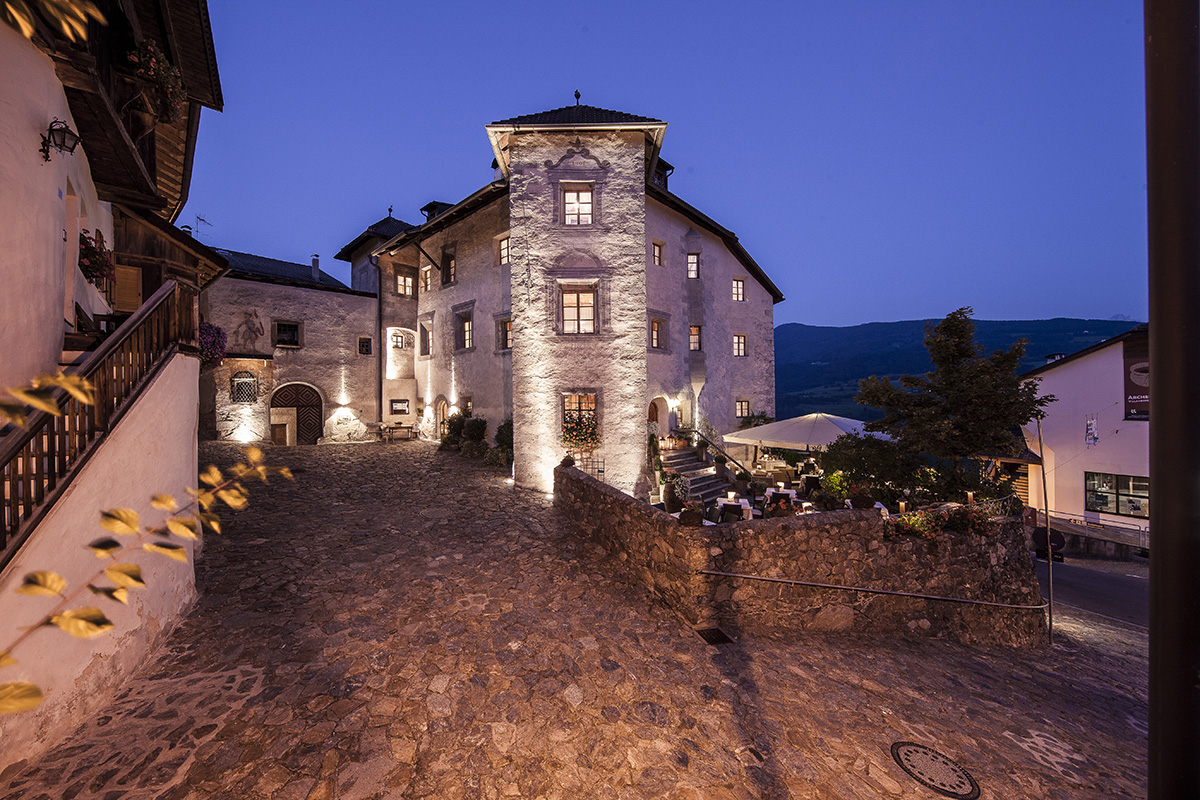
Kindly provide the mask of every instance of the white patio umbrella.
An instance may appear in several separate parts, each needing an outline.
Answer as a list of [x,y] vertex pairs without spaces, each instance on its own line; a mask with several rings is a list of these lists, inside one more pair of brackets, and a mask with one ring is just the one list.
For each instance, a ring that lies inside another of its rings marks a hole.
[[814,413],[728,433],[723,436],[724,442],[775,448],[803,450],[827,446],[844,433],[862,433],[865,422],[839,416],[821,413]]

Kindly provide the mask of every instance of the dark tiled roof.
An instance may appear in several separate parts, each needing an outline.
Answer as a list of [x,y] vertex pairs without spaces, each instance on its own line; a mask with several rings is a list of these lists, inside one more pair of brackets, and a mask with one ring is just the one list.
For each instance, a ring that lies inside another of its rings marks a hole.
[[228,260],[231,277],[248,276],[279,280],[298,285],[320,288],[349,289],[344,284],[323,271],[319,272],[319,280],[313,280],[312,266],[222,249],[215,250]]
[[1131,338],[1148,335],[1148,323],[1142,323],[1122,333],[1040,366],[1021,374],[1020,377],[1025,378],[1036,377],[1065,364]]
[[494,122],[493,125],[594,125],[636,123],[659,123],[663,121],[652,118],[584,105],[574,105],[534,114],[524,115]]
[[389,212],[389,215],[370,226],[341,249],[334,257],[336,260],[352,261],[353,253],[369,239],[376,238],[386,241],[416,226],[392,217]]

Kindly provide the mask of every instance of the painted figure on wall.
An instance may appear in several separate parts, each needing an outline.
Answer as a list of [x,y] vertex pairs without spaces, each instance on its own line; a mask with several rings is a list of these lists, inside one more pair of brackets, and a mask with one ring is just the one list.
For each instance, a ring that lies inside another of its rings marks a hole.
[[232,337],[237,344],[241,352],[256,352],[256,344],[259,338],[265,334],[265,328],[259,318],[256,309],[243,312],[244,320],[234,328]]

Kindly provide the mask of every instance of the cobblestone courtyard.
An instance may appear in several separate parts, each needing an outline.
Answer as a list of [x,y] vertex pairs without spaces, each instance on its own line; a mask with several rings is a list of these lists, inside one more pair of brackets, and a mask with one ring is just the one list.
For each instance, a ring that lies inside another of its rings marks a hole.
[[[207,539],[197,566],[200,600],[159,655],[123,687],[110,707],[41,759],[15,765],[0,776],[2,800],[246,798],[362,800],[368,798],[936,798],[892,761],[889,747],[900,739],[930,746],[960,763],[979,782],[982,798],[1133,798],[1146,796],[1147,644],[1145,632],[1058,614],[1056,647],[1032,651],[968,647],[946,642],[811,635],[784,642],[743,630],[733,644],[711,647],[623,576],[619,562],[575,535],[570,522],[542,496],[507,487],[502,473],[417,441],[391,444],[272,449],[267,458],[297,470],[297,482],[254,488],[250,510],[225,514],[226,535]],[[236,449],[207,444],[201,462],[229,463]]]

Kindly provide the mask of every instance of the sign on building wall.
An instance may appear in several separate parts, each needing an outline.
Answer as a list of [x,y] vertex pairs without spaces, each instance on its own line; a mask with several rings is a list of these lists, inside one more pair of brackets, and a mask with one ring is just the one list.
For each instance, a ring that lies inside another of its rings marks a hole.
[[1148,335],[1141,335],[1126,339],[1123,344],[1124,348],[1124,376],[1125,420],[1149,420],[1149,395],[1150,371]]

